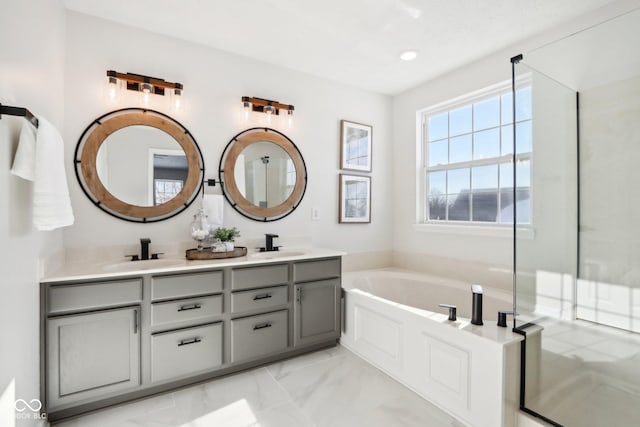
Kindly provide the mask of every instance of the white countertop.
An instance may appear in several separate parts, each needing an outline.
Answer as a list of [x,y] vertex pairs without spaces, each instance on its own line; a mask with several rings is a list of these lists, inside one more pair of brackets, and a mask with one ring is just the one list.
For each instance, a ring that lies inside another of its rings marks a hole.
[[345,252],[334,250],[304,247],[306,248],[288,248],[282,251],[268,252],[251,252],[244,257],[204,260],[187,260],[184,256],[162,257],[158,260],[130,261],[115,260],[111,259],[92,262],[66,262],[58,268],[46,274],[41,278],[41,282],[51,283],[81,280],[110,279],[128,276],[136,276],[147,274],[199,271],[208,269],[254,265],[307,260],[318,258],[345,256]]

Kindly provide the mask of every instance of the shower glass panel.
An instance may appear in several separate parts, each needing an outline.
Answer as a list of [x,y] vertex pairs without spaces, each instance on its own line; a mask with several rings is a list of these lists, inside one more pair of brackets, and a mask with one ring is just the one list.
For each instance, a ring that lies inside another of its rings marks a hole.
[[[525,54],[515,66],[516,105],[519,86],[528,80],[531,86],[532,106],[531,204],[532,208],[531,228],[517,227],[515,243],[515,291],[516,327],[526,332],[523,406],[560,426],[640,426],[640,299],[640,222],[640,165],[640,52],[635,45],[640,38],[640,13],[638,9]],[[523,174],[518,172],[521,163],[516,162],[516,189]],[[516,132],[516,147],[521,135]]]

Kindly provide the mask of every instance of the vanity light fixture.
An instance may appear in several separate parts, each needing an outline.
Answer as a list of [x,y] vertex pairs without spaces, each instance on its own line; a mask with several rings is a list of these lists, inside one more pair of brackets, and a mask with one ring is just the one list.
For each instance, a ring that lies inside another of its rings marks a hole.
[[164,96],[166,94],[170,95],[174,110],[179,110],[182,105],[182,91],[185,89],[181,83],[168,82],[163,79],[132,73],[122,73],[112,70],[106,71],[109,98],[114,101],[117,97],[121,87],[133,91],[142,92],[143,103],[148,106],[151,100],[151,94]]
[[252,111],[265,113],[267,116],[266,118],[268,123],[271,124],[272,118],[275,115],[280,115],[280,110],[283,110],[287,112],[288,122],[291,127],[295,107],[292,105],[283,104],[277,101],[274,101],[261,98],[244,96],[241,98],[245,120],[248,120],[249,114]]

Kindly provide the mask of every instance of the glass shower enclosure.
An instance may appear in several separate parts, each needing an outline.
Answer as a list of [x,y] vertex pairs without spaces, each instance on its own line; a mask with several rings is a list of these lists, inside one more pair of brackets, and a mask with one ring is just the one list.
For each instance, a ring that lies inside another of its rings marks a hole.
[[530,181],[530,222],[514,226],[514,292],[515,328],[526,334],[520,406],[554,425],[587,427],[640,425],[640,237],[640,51],[637,47],[640,36],[640,8],[526,53],[512,61],[515,106],[525,87],[530,89],[532,116],[531,133],[514,131],[514,148],[531,138],[530,162],[524,167],[515,155],[514,190]]

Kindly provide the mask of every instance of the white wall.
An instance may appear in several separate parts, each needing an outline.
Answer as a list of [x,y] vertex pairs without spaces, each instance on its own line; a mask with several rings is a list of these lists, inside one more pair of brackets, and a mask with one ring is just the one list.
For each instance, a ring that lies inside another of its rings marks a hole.
[[[19,131],[24,119],[3,115],[0,126],[0,275],[0,341],[0,424],[4,427],[16,425],[36,425],[34,418],[15,421],[14,400],[20,398],[28,401],[39,398],[39,258],[62,249],[62,231],[35,232],[31,224],[31,202],[32,184],[13,176],[9,172],[16,148]],[[7,105],[26,107],[36,114],[42,114],[61,130],[63,123],[64,24],[66,15],[59,0],[2,1],[0,21],[0,102]],[[28,410],[26,416],[32,415]]]
[[[292,129],[280,125],[274,126],[289,136],[298,146],[306,161],[309,179],[307,191],[299,208],[284,220],[265,224],[245,219],[225,203],[225,225],[239,227],[244,238],[259,237],[268,232],[278,233],[286,243],[286,236],[311,237],[313,245],[357,252],[390,250],[392,243],[391,235],[392,211],[390,202],[391,188],[391,128],[390,124],[391,102],[389,97],[352,88],[272,65],[72,12],[67,12],[65,116],[65,137],[69,153],[73,150],[80,134],[93,119],[113,109],[132,106],[124,101],[117,105],[109,105],[101,94],[106,69],[144,74],[184,83],[184,95],[189,105],[186,114],[175,114],[163,107],[157,109],[173,116],[191,131],[203,152],[207,178],[216,178],[219,159],[227,142],[242,129],[265,124],[256,118],[244,123],[240,105],[241,95],[256,96],[295,105],[296,112]],[[188,224],[200,205],[199,201],[177,217],[159,223],[135,224],[114,219],[92,205],[81,191],[74,178],[70,182],[71,197],[75,207],[76,224],[64,231],[66,248],[135,244],[138,237],[150,237],[153,244],[189,240]],[[338,225],[339,119],[347,119],[372,125],[374,129],[372,216],[372,224]],[[311,221],[311,207],[320,209],[320,221]],[[71,160],[67,163],[68,173],[73,174]],[[220,192],[217,187],[207,192]]]

